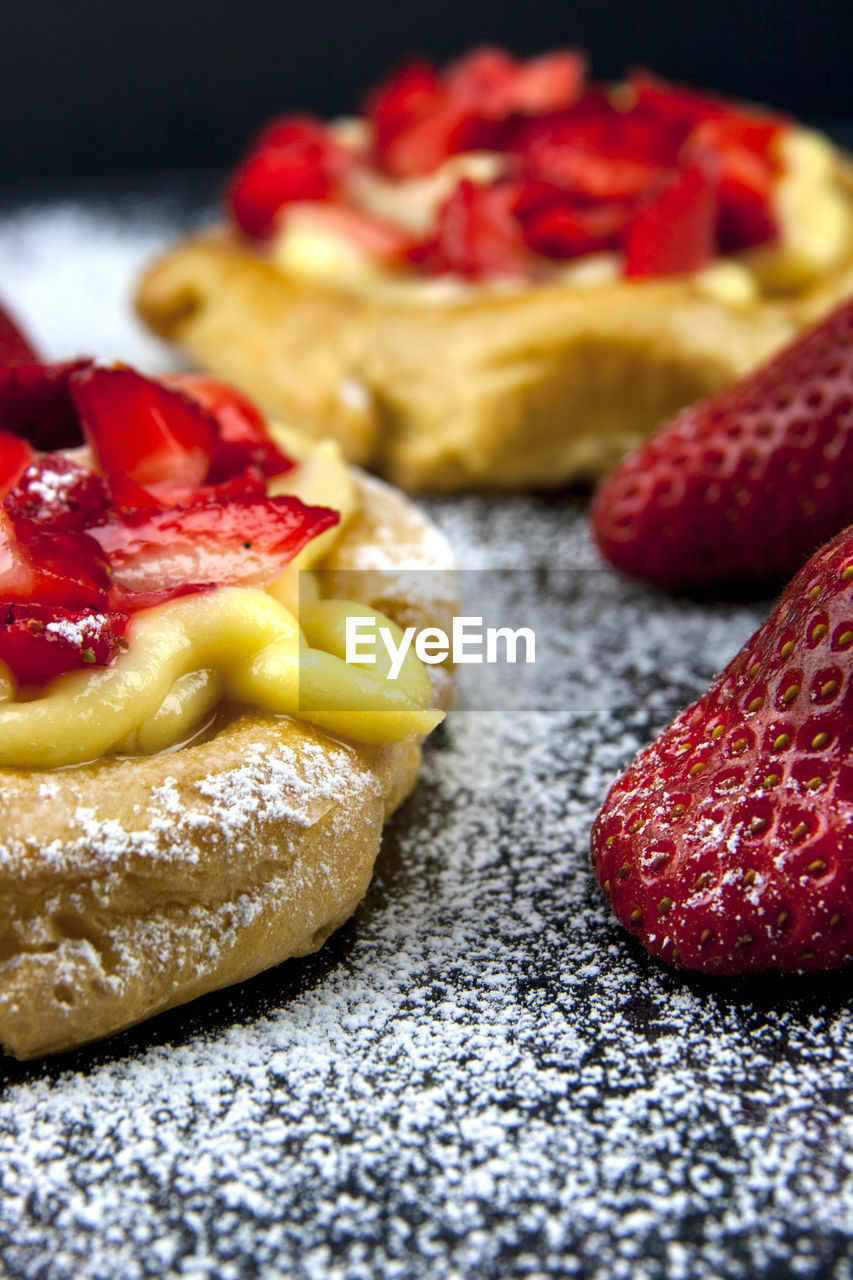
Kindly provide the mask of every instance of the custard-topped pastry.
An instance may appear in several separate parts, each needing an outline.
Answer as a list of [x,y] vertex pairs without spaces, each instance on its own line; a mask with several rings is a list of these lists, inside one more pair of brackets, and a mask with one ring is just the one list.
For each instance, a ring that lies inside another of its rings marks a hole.
[[[368,882],[384,819],[414,785],[423,737],[442,719],[448,688],[408,653],[395,680],[380,667],[346,662],[345,620],[352,612],[396,631],[393,614],[430,621],[450,607],[451,589],[440,575],[432,598],[406,599],[406,575],[383,576],[383,568],[448,568],[447,549],[432,527],[390,489],[358,478],[333,444],[319,444],[282,430],[274,438],[249,400],[207,377],[147,378],[126,366],[75,361],[57,365],[26,363],[0,369],[0,791],[0,1044],[20,1057],[69,1048],[316,947],[352,913]],[[339,598],[355,582],[362,590],[354,602]],[[379,596],[390,618],[372,608]]]
[[366,98],[361,116],[327,123],[305,115],[286,115],[264,126],[227,184],[224,225],[177,247],[149,269],[139,287],[138,307],[149,324],[199,362],[251,390],[265,406],[313,433],[333,433],[348,454],[411,488],[555,484],[598,473],[675,409],[743,373],[853,285],[852,209],[847,164],[826,139],[766,109],[732,102],[637,71],[615,86],[589,81],[584,57],[569,49],[522,62],[497,49],[478,49],[443,70],[421,60],[408,63]]

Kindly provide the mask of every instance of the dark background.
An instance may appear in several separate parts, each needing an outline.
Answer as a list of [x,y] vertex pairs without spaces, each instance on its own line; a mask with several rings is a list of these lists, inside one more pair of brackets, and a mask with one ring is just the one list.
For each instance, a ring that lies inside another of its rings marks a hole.
[[361,4],[336,0],[247,0],[243,3],[189,0],[0,0],[0,183],[228,167],[263,116],[296,107],[330,115],[354,109],[364,88],[407,53],[418,51],[446,60],[475,42],[493,41],[526,55],[562,43],[587,47],[597,75],[615,79],[631,64],[643,63],[663,74],[779,106],[807,120],[821,123],[853,116],[853,0],[719,0],[715,5],[688,0],[585,0],[584,4],[567,0],[388,0]]

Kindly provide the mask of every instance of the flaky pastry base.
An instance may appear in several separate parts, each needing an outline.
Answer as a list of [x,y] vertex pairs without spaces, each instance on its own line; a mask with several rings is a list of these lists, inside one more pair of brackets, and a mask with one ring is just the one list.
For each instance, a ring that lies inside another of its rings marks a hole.
[[146,323],[196,363],[246,389],[267,412],[313,434],[337,438],[348,456],[410,491],[553,486],[598,476],[676,410],[744,374],[853,289],[853,244],[848,259],[805,294],[748,304],[722,302],[689,278],[581,287],[553,284],[503,291],[481,290],[427,300],[301,284],[287,277],[246,242],[219,230],[180,244],[148,269],[138,286],[137,307]]
[[[237,707],[204,740],[158,756],[109,760],[57,771],[0,770],[3,823],[0,835],[0,1044],[18,1059],[56,1053],[100,1038],[210,991],[241,981],[287,958],[312,953],[352,914],[368,886],[385,821],[415,785],[421,754],[420,743],[408,741],[377,748],[338,740],[302,722]],[[448,570],[448,549],[436,530],[401,497],[373,480],[361,483],[363,508],[322,567],[376,573],[375,583],[359,578],[391,614],[423,624],[452,610],[452,582],[446,573],[427,607],[405,596],[405,574],[398,593],[384,570],[410,566]],[[448,705],[451,687],[446,673],[435,682],[437,705]]]

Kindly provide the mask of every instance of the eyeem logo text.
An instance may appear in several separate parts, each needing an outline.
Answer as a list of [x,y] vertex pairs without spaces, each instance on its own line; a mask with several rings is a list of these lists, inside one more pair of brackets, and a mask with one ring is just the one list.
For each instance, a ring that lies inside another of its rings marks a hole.
[[346,662],[355,665],[376,664],[376,646],[381,640],[390,661],[388,679],[397,679],[407,654],[412,647],[418,659],[427,665],[438,665],[449,658],[454,664],[513,663],[519,662],[519,648],[523,647],[523,663],[535,663],[535,632],[531,628],[483,627],[483,617],[454,617],[450,634],[438,627],[406,628],[398,645],[390,628],[376,624],[375,619],[348,615],[345,628]]

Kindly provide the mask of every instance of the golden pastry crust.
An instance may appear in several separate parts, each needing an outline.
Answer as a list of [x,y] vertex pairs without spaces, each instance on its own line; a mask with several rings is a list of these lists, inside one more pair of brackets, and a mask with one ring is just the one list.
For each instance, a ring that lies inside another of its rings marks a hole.
[[[337,289],[291,280],[247,243],[220,231],[184,242],[151,266],[140,283],[136,302],[141,316],[159,335],[177,344],[193,361],[242,386],[269,412],[312,434],[333,435],[351,459],[371,467],[408,490],[549,486],[599,475],[678,408],[741,376],[853,289],[853,244],[844,261],[809,290],[795,297],[740,303],[714,296],[701,279],[684,278],[582,287],[562,283],[520,288],[398,294]],[[840,168],[838,186],[849,189],[849,172]]]
[[[158,756],[113,760],[53,772],[0,770],[3,828],[0,838],[0,1044],[19,1059],[57,1052],[103,1037],[199,995],[238,982],[286,959],[312,953],[352,914],[368,886],[385,819],[414,787],[422,748],[411,740],[377,748],[337,740],[299,721],[234,708],[204,740]],[[324,565],[333,570],[448,566],[446,545],[433,527],[399,496],[373,481],[361,484],[363,508]],[[423,606],[399,593],[399,609],[423,622],[451,606],[452,586],[445,575],[446,592]],[[435,702],[448,705],[449,682],[438,680]],[[382,603],[393,612],[395,591],[385,590]]]

